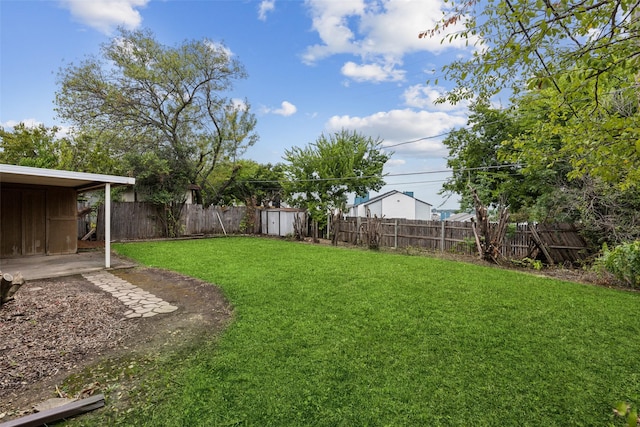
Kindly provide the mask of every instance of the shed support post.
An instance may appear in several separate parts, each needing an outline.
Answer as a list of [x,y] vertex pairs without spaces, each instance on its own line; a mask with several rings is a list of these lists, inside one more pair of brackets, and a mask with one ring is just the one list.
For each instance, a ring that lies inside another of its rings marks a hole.
[[110,183],[106,183],[105,186],[105,268],[110,268],[111,259],[110,255],[111,229],[111,187]]

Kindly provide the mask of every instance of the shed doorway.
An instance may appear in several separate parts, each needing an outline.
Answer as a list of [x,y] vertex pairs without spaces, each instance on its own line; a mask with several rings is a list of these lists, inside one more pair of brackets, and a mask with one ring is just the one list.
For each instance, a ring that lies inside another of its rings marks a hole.
[[14,210],[17,215],[1,215],[0,232],[3,236],[0,252],[3,256],[19,256],[42,255],[46,254],[46,191],[38,189],[21,190],[4,188],[0,195],[0,206],[3,211]]

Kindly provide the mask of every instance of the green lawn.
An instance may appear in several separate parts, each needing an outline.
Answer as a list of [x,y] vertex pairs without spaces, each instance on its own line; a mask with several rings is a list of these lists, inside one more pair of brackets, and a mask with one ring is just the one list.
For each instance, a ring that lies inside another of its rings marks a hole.
[[204,240],[118,244],[114,249],[149,266],[167,268],[219,285],[235,308],[235,320],[221,338],[205,342],[197,348],[168,356],[147,376],[131,412],[116,419],[123,425],[226,426],[429,426],[444,425],[503,426],[508,425],[557,426],[576,425],[599,426],[612,424],[612,407],[621,400],[640,404],[640,294],[556,281],[517,272],[436,259],[254,238],[224,238]]

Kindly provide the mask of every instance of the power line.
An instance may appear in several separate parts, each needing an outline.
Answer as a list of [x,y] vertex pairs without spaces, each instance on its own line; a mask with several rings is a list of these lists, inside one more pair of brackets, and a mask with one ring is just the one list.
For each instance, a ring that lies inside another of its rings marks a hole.
[[[338,178],[316,178],[284,180],[249,180],[243,182],[252,183],[276,183],[284,181],[291,182],[317,182],[336,181],[355,180],[379,177],[376,175],[372,175],[370,176],[358,176]],[[510,163],[512,164],[494,165],[470,168],[461,168],[456,170],[462,172],[473,171],[478,171],[516,167],[521,167],[524,165],[517,163]],[[389,174],[383,175],[382,178],[390,177],[433,174],[446,173],[451,173],[452,169],[444,169],[440,170],[424,171]]]
[[399,143],[390,145],[383,145],[382,148],[391,148],[403,145],[414,143],[425,140],[433,139],[449,135],[449,134],[454,131],[452,130],[441,134],[430,136],[425,137],[409,141]]

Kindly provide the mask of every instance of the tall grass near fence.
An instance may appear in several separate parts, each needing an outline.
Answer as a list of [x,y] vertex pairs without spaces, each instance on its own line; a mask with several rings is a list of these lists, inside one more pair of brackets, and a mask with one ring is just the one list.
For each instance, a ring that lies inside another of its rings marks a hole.
[[527,426],[607,425],[612,419],[612,408],[620,399],[640,403],[640,323],[637,319],[640,294],[558,281],[516,272],[436,259],[254,238],[219,239],[115,245],[118,252],[151,266],[172,269],[219,285],[235,307],[235,320],[219,341],[211,340],[190,351],[174,355],[148,375],[130,412],[110,421],[122,425],[211,426],[235,425],[258,426],[423,426],[428,425]]

